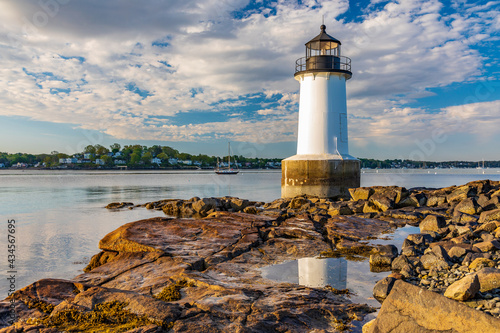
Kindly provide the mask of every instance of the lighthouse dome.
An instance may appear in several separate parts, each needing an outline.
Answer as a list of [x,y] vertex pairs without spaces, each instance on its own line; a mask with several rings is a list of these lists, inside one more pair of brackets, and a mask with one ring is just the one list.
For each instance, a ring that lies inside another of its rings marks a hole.
[[326,55],[333,55],[340,56],[340,48],[341,42],[337,39],[333,37],[326,33],[326,26],[322,24],[320,28],[322,32],[304,45],[306,45],[306,52],[309,52],[305,56]]
[[300,75],[306,73],[328,72],[333,73],[335,72],[345,74],[346,79],[350,79],[352,75],[351,68],[351,59],[347,57],[341,56],[341,42],[337,39],[326,33],[326,25],[320,25],[321,33],[305,44],[306,48],[306,56],[297,60],[296,65],[295,75]]

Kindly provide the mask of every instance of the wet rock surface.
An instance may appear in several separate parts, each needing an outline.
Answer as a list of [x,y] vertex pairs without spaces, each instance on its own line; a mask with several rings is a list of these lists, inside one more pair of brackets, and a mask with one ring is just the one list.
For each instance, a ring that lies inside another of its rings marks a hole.
[[[262,267],[304,257],[331,256],[360,257],[371,262],[374,271],[392,271],[391,275],[377,284],[373,293],[383,305],[376,324],[367,325],[380,332],[384,322],[402,322],[398,315],[407,315],[396,305],[408,294],[424,289],[422,302],[415,304],[415,313],[430,311],[418,308],[438,297],[438,304],[457,304],[468,309],[467,316],[478,316],[479,323],[498,323],[500,315],[500,221],[500,183],[486,180],[442,189],[408,189],[393,186],[351,189],[352,200],[329,200],[304,196],[265,203],[230,197],[156,201],[140,205],[125,203],[110,204],[107,208],[114,209],[143,207],[163,211],[166,216],[129,223],[106,235],[98,244],[102,251],[94,256],[83,274],[69,280],[48,279],[39,281],[17,292],[0,304],[0,332],[57,332],[70,331],[93,332],[103,328],[116,332],[333,332],[349,329],[353,320],[359,320],[373,309],[363,304],[354,304],[345,296],[331,288],[315,288],[263,279],[260,271]],[[420,233],[408,236],[400,250],[393,246],[368,246],[369,240],[405,225],[420,226]],[[414,329],[443,330],[426,322],[426,315],[412,323]],[[18,315],[17,322],[9,326],[9,307],[12,303]]]
[[377,318],[364,326],[363,333],[388,332],[423,333],[450,332],[478,332],[491,333],[498,332],[500,320],[481,312],[475,310],[467,306],[462,303],[451,300],[439,294],[428,291],[400,280],[395,281],[391,292],[384,302]]

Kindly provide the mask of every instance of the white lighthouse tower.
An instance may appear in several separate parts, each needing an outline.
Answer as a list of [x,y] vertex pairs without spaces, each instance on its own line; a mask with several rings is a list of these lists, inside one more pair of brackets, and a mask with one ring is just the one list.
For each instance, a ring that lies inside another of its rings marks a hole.
[[346,81],[352,77],[350,58],[341,56],[341,42],[326,33],[326,26],[321,24],[321,33],[306,44],[306,56],[297,60],[294,78],[300,83],[300,99],[298,133],[297,154],[282,161],[282,197],[292,197],[305,194],[328,198],[348,196],[348,187],[360,187],[360,164],[358,160],[349,155],[346,96]]

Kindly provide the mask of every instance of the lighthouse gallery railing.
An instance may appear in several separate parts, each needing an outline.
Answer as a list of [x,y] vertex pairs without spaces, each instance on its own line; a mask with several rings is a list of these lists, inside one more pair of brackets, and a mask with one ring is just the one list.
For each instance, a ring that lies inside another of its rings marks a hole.
[[295,73],[304,71],[309,70],[333,70],[346,71],[351,72],[351,59],[347,57],[343,56],[313,56],[311,57],[304,57],[297,59],[295,69]]

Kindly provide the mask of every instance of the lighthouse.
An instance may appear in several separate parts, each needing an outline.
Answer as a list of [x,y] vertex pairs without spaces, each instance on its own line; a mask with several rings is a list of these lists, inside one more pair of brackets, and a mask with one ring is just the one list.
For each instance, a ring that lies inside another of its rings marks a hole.
[[360,161],[349,155],[346,95],[346,81],[352,77],[350,58],[341,55],[341,42],[335,38],[326,33],[326,26],[322,24],[320,34],[305,44],[306,48],[306,56],[297,60],[294,77],[300,84],[300,89],[297,154],[282,161],[282,169],[281,192],[284,198],[305,195],[317,196],[323,198],[329,198],[348,197],[348,188],[360,186]]

